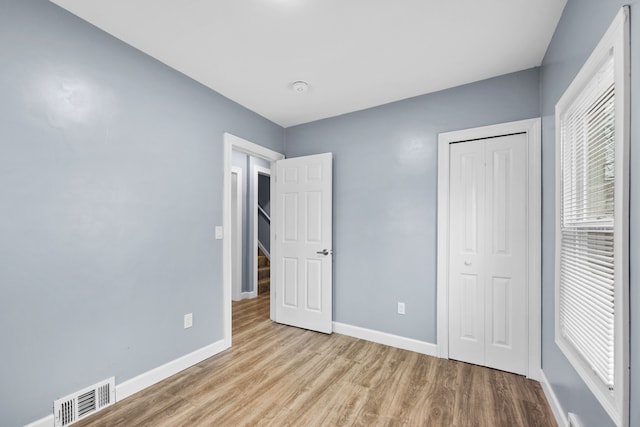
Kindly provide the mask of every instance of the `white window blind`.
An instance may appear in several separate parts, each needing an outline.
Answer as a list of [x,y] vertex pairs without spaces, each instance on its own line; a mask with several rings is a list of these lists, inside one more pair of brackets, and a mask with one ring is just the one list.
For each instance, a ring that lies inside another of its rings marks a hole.
[[559,278],[559,331],[609,389],[613,389],[615,375],[615,300],[614,248],[615,142],[615,73],[613,56],[609,55],[581,92],[560,116],[561,158],[561,182]]

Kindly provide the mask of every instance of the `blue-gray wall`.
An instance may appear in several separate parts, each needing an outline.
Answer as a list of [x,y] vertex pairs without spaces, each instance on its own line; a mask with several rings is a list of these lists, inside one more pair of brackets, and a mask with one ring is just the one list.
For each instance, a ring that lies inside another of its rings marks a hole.
[[639,1],[569,0],[543,62],[541,69],[541,115],[543,119],[543,265],[543,369],[565,412],[574,412],[580,417],[585,427],[603,427],[613,425],[611,420],[555,344],[554,333],[555,187],[554,171],[555,163],[555,122],[554,111],[555,105],[593,50],[624,3],[632,3],[631,33],[632,69],[632,115],[631,170],[631,329],[632,384],[631,389],[631,427],[640,427],[640,377],[637,371],[640,366],[639,349],[640,311],[638,268],[633,268],[640,265],[640,231],[637,220],[640,216],[640,185],[637,177],[640,169],[640,66],[638,50],[640,43],[640,25],[637,25]]
[[[17,426],[50,414],[54,399],[115,374],[118,383],[222,339],[222,241],[214,239],[214,226],[222,224],[223,132],[227,131],[280,152],[283,148],[283,129],[180,74],[44,0],[0,0],[0,280],[0,426]],[[194,328],[182,328],[183,313],[194,314]]]
[[[286,129],[285,155],[289,157],[326,152],[334,153],[334,257],[333,300],[335,321],[429,342],[436,343],[436,282],[437,142],[438,133],[535,117],[539,116],[539,80],[536,68],[349,114]],[[406,315],[396,315],[397,301],[406,302]]]
[[249,184],[250,180],[249,167],[249,155],[232,149],[232,165],[242,169],[241,177],[242,193],[242,216],[241,220],[242,236],[242,246],[241,250],[242,256],[242,275],[241,292],[247,292],[251,289],[249,260],[248,256],[249,254],[248,247],[250,239],[249,232]]

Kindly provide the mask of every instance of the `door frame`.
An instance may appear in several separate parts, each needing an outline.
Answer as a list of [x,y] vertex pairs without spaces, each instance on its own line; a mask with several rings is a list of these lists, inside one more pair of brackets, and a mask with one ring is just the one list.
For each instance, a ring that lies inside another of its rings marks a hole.
[[[252,268],[253,274],[253,290],[254,296],[258,296],[258,260],[257,253],[259,245],[258,238],[258,218],[259,214],[258,209],[258,195],[259,193],[258,188],[259,175],[262,175],[271,177],[271,170],[255,164],[252,169],[252,176],[253,188],[255,188],[255,200],[253,200],[252,213],[253,231],[254,229],[252,245],[254,255]],[[269,254],[261,247],[270,260],[270,252]],[[271,229],[271,223],[270,225],[270,231]]]
[[[233,267],[231,269],[232,273],[232,300],[236,301],[242,299],[242,275],[243,277],[242,260],[243,245],[242,238],[243,231],[242,222],[242,197],[243,181],[242,176],[243,169],[236,166],[231,166],[231,175],[236,174],[236,188],[231,188],[231,193],[236,192],[236,229],[232,231],[230,241],[231,239],[231,245],[233,246],[233,240],[238,239],[239,253],[233,253],[233,247],[232,248],[231,262]],[[239,257],[240,267],[240,287],[239,290],[233,282],[234,260]],[[230,205],[232,212],[230,223],[230,227],[233,225],[233,204],[231,199],[230,201]],[[239,234],[234,237],[233,233]]]
[[[223,135],[223,259],[222,273],[223,283],[223,321],[224,347],[229,348],[232,344],[232,294],[231,271],[232,267],[231,258],[231,183],[232,151],[234,150],[273,162],[283,159],[284,155],[226,132]],[[271,320],[275,317],[274,307],[271,303]],[[271,240],[274,240],[275,227],[271,227]],[[271,192],[274,192],[275,183],[271,179]],[[276,212],[272,206],[272,218],[276,217]],[[273,301],[273,287],[271,287],[271,298]]]
[[502,136],[518,133],[526,133],[527,137],[527,257],[527,261],[528,350],[527,377],[539,381],[541,377],[541,118],[523,120],[438,134],[438,168],[437,257],[437,341],[439,357],[449,359],[449,207],[450,147],[451,143]]

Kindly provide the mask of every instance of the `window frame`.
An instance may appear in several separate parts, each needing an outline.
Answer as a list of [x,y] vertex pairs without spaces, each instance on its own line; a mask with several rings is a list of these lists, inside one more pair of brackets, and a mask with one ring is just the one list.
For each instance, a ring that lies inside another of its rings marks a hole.
[[[557,103],[555,113],[556,171],[555,242],[555,342],[615,423],[619,426],[628,426],[629,422],[629,160],[630,104],[629,79],[630,72],[629,23],[629,6],[624,6],[621,10],[580,71]],[[615,153],[614,168],[615,174],[614,195],[614,293],[615,297],[614,334],[614,386],[612,392],[608,387],[590,367],[571,343],[562,336],[560,329],[560,283],[561,231],[562,181],[561,126],[563,114],[599,70],[604,60],[612,54],[614,59],[615,109]]]

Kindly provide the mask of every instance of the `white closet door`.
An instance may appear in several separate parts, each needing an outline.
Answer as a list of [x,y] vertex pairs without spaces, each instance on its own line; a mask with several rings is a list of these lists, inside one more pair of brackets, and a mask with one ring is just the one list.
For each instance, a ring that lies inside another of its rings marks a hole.
[[526,235],[527,143],[525,133],[476,141],[455,144],[451,146],[450,213],[450,354],[451,358],[525,375],[527,364],[527,328]]
[[486,345],[485,350],[485,366],[526,375],[528,351],[528,316],[526,271],[527,215],[526,203],[527,187],[526,135],[519,134],[487,140],[485,148],[486,170],[486,212],[484,254],[486,291],[485,296],[486,315],[485,320]]
[[463,143],[452,144],[450,151],[450,270],[450,305],[449,309],[450,323],[449,355],[453,359],[461,360],[480,365],[484,365],[485,330],[484,326],[485,310],[485,277],[483,253],[484,247],[485,222],[484,141],[474,141]]

